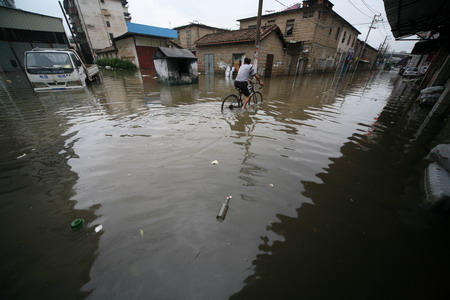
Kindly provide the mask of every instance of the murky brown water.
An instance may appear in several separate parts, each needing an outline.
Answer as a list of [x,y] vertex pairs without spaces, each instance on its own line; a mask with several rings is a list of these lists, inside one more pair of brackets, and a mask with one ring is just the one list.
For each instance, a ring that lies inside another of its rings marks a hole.
[[[410,88],[392,73],[358,76],[354,82],[339,82],[333,74],[267,79],[263,90],[264,102],[256,110],[220,112],[221,98],[233,91],[232,82],[221,77],[201,77],[198,86],[160,86],[153,78],[130,74],[107,73],[103,83],[90,86],[86,91],[34,95],[22,76],[0,74],[0,185],[1,279],[0,298],[5,299],[296,299],[442,299],[446,294],[450,256],[449,225],[446,218],[421,209],[420,179],[425,149],[412,149],[411,142],[425,112],[418,110],[408,111]],[[218,222],[215,217],[227,195],[233,195],[225,222]],[[79,230],[70,230],[70,221],[82,217],[87,223]],[[96,234],[94,228],[101,224],[104,228]]]

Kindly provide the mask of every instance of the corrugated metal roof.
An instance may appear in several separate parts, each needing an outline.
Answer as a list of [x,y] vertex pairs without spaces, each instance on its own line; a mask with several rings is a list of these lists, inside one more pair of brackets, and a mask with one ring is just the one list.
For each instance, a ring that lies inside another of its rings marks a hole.
[[26,30],[40,31],[53,32],[64,32],[64,29],[61,18],[53,17],[34,13],[12,8],[2,7],[0,5],[0,28],[6,28]]
[[178,34],[176,30],[171,30],[171,29],[152,26],[139,24],[135,23],[127,22],[128,33],[131,33],[145,35],[158,37],[173,38],[175,39],[178,38]]
[[393,35],[397,38],[410,36],[423,31],[428,31],[450,26],[450,1],[446,0],[435,0],[431,1],[427,0],[384,0],[385,11],[392,30]]

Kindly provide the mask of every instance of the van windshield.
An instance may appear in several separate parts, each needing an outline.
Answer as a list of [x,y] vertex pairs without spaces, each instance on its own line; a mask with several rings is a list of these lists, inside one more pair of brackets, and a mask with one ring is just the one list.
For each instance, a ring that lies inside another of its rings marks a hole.
[[72,63],[68,54],[67,53],[49,52],[31,52],[26,54],[26,66],[29,73],[69,73],[73,71]]

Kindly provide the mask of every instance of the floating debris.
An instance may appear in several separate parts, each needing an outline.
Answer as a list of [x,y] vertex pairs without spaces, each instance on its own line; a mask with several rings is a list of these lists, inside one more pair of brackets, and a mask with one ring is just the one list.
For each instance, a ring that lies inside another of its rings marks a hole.
[[274,185],[273,184],[269,184],[269,187],[274,187]]
[[144,236],[144,230],[143,229],[139,229],[141,237],[142,239]]
[[227,200],[223,203],[222,204],[216,217],[216,219],[220,222],[224,221],[226,214],[228,210],[229,200],[232,199],[232,196],[227,196],[226,199]]
[[16,159],[18,159],[22,158],[26,156],[26,153],[23,153],[23,154],[17,157]]
[[216,160],[215,160],[210,163],[213,165],[217,165],[220,163]]
[[71,228],[76,229],[81,227],[84,223],[84,219],[79,218],[74,220],[70,223]]
[[95,227],[94,231],[96,232],[94,233],[97,233],[103,229],[103,226],[101,225],[97,225],[99,226]]

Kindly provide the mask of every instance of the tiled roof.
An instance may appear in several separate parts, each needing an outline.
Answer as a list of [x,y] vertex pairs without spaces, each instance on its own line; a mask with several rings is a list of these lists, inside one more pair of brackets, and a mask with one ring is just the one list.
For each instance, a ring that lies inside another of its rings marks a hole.
[[[208,34],[196,41],[196,46],[206,46],[226,44],[235,43],[242,43],[255,42],[256,34],[256,28],[247,28],[249,29],[236,30],[232,31],[213,34]],[[279,33],[284,42],[281,32],[277,25],[275,24],[267,28],[261,28],[260,40],[262,40],[266,37],[272,32],[275,31]]]

